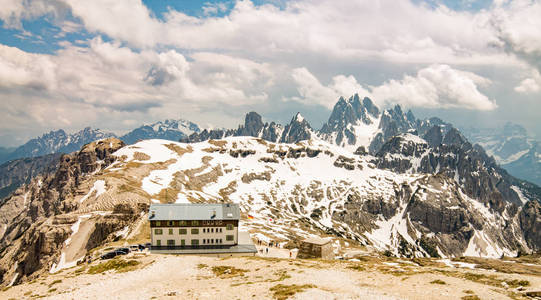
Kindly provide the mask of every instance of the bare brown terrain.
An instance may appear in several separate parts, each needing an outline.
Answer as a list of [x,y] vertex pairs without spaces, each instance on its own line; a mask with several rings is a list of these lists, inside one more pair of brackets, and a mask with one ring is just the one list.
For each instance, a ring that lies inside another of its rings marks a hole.
[[474,263],[484,268],[451,267],[436,259],[403,259],[373,256],[358,256],[351,260],[337,260],[329,261],[314,259],[307,260],[269,257],[242,257],[222,258],[195,256],[159,255],[144,253],[138,253],[107,261],[97,261],[67,269],[55,274],[44,275],[31,282],[7,288],[0,293],[1,299],[32,299],[36,298],[59,299],[173,299],[177,298],[194,299],[302,299],[533,299],[526,293],[541,289],[541,266],[538,258],[531,258],[503,260],[473,259],[465,258],[457,261]]

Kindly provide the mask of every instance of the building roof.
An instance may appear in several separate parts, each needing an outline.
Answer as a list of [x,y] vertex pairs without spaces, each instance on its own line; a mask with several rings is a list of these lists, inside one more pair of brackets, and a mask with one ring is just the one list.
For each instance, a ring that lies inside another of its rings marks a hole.
[[324,245],[332,241],[331,240],[331,239],[326,238],[328,239],[313,237],[311,237],[304,240],[303,241],[303,242],[313,244],[320,245]]
[[189,203],[176,203],[174,204],[151,204],[149,211],[149,220],[240,220],[240,209],[238,204],[231,203],[215,204]]

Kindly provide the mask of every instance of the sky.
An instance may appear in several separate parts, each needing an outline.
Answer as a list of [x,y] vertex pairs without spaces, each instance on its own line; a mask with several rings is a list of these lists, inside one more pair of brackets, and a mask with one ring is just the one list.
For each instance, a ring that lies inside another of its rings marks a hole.
[[348,97],[356,93],[369,97],[382,108],[400,105],[422,118],[437,116],[459,127],[495,127],[511,122],[523,125],[532,135],[541,136],[541,1],[519,0],[456,0],[259,0],[255,1],[113,0],[0,0],[0,147],[17,146],[48,131],[58,129],[74,132],[87,126],[122,133],[142,125],[165,119],[187,119],[207,128],[239,126],[246,112],[257,111],[267,121],[277,121],[285,125],[299,111],[316,128],[321,128],[340,96]]

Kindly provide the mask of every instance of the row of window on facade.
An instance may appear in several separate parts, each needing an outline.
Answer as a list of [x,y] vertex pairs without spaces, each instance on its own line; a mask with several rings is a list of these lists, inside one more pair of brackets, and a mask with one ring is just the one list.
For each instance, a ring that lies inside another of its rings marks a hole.
[[[204,228],[202,229],[203,233],[222,233],[223,228]],[[180,228],[179,230],[178,228],[178,233],[181,235],[186,235],[188,229],[184,228]],[[162,235],[163,233],[163,229],[159,228],[155,228],[157,229],[154,229],[154,234],[158,235]],[[192,235],[199,234],[199,228],[191,228],[191,233]],[[172,228],[168,229],[169,236],[174,234],[174,230],[175,229]],[[233,230],[233,225],[229,224],[228,224],[226,228],[226,230]]]
[[[198,220],[194,220],[190,221],[181,220],[179,221],[155,221],[155,226],[197,226],[204,225],[202,226],[208,225],[213,226],[211,225],[215,225],[219,226],[224,224],[221,220],[208,221],[204,221],[204,222]],[[234,226],[231,224],[227,224],[232,226]]]
[[[224,240],[220,239],[202,239],[202,244],[222,244]],[[199,240],[197,239],[192,239],[191,242],[191,246],[195,246],[199,245]],[[175,246],[175,240],[167,240],[167,246]],[[231,235],[226,235],[226,241],[233,241],[235,236]],[[161,246],[161,240],[157,239],[159,240],[156,240],[156,244],[157,246]],[[183,238],[181,241],[181,246],[185,246],[186,242]]]

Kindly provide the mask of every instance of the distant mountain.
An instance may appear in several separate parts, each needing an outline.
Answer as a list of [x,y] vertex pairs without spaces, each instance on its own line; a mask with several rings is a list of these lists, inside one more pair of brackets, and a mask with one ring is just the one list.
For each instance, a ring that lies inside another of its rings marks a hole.
[[[40,137],[34,138],[22,145],[16,148],[4,148],[0,147],[0,163],[15,159],[41,156],[54,153],[70,153],[78,150],[84,145],[94,141],[111,137],[117,137],[113,132],[106,132],[99,129],[93,129],[88,127],[80,131],[72,134],[67,133],[61,129],[44,134]],[[135,129],[119,138],[127,144],[132,144],[140,140],[151,139],[163,139],[176,141],[193,133],[201,132],[197,124],[182,119],[176,120],[168,119],[170,120],[161,121],[148,125],[144,125]]]
[[53,153],[70,153],[76,151],[86,144],[96,140],[111,137],[115,137],[113,133],[104,132],[98,129],[93,129],[89,127],[73,134],[68,134],[63,130],[52,131],[43,135],[40,137],[32,139],[23,145],[17,148],[8,156],[7,160],[30,157],[35,157]]
[[191,134],[200,132],[200,129],[198,125],[189,121],[180,119],[180,120],[169,119],[164,121],[160,121],[149,125],[145,125],[135,129],[119,138],[127,144],[132,144],[140,140],[151,139],[163,139],[176,141]]
[[529,136],[525,128],[519,125],[510,123],[506,123],[502,128],[466,128],[462,130],[469,140],[482,146],[488,154],[493,156],[500,165],[514,176],[541,185],[541,150],[540,143]]

